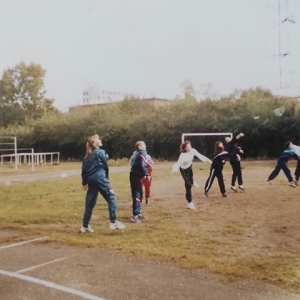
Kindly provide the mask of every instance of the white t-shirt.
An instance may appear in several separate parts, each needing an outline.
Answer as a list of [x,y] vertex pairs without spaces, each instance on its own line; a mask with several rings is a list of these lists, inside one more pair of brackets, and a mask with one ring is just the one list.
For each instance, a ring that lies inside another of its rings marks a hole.
[[182,152],[180,155],[178,160],[172,167],[173,172],[175,172],[179,170],[179,168],[186,169],[191,166],[193,161],[194,157],[195,156],[204,162],[209,162],[210,160],[206,157],[198,152],[196,149],[192,148],[189,152]]
[[295,151],[298,156],[300,156],[300,146],[299,146],[292,144],[290,147]]

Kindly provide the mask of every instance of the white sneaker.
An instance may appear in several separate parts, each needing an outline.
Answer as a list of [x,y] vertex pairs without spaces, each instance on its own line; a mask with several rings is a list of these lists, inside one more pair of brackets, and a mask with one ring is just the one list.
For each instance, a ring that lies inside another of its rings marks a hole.
[[198,183],[194,182],[193,185],[193,187],[198,188],[199,188],[200,185]]
[[244,185],[239,185],[239,189],[240,189],[244,191],[245,190],[243,186]]
[[137,224],[141,223],[141,221],[137,215],[136,216],[132,216],[131,221],[135,223],[139,223]]
[[187,204],[187,208],[193,210],[195,210],[196,209],[193,202],[191,202]]
[[296,188],[296,185],[294,181],[290,182],[289,181],[289,185],[292,187]]
[[115,229],[123,229],[127,227],[122,223],[116,220],[115,223],[110,223],[110,229],[114,230]]
[[234,186],[229,187],[232,189],[230,190],[234,190],[232,191],[237,192],[236,187]]
[[94,230],[89,224],[88,227],[86,227],[82,226],[80,230],[80,232],[84,233],[87,232],[93,233],[94,231]]

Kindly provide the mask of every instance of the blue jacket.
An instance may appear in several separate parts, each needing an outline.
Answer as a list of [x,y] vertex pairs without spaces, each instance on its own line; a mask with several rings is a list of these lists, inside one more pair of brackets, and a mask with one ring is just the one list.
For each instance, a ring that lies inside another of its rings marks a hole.
[[82,170],[81,174],[82,178],[82,185],[86,185],[88,181],[88,177],[93,174],[97,172],[103,173],[103,177],[104,176],[108,178],[108,165],[107,160],[106,153],[103,149],[93,148],[92,150],[91,157],[87,156],[84,157],[82,165]]
[[282,153],[279,158],[278,161],[278,162],[282,162],[286,163],[290,158],[295,158],[296,160],[300,160],[299,159],[296,153],[293,149],[289,148],[286,148]]
[[147,152],[144,150],[137,150],[133,155],[131,159],[131,167],[130,172],[136,175],[138,178],[142,178],[149,175],[147,171],[147,166],[146,161],[147,163],[147,157],[146,159]]

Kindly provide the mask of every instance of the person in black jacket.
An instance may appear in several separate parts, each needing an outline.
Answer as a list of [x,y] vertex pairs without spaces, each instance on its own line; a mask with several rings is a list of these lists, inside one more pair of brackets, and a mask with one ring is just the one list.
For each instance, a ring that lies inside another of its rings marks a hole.
[[217,177],[219,186],[222,196],[222,197],[226,198],[228,197],[226,193],[225,185],[224,183],[222,169],[223,171],[223,166],[225,163],[225,159],[230,157],[230,158],[235,156],[237,155],[233,153],[229,153],[226,151],[224,151],[224,146],[222,142],[218,140],[215,144],[215,150],[213,154],[213,159],[210,170],[210,173],[205,185],[204,192],[204,197],[208,197],[208,192],[210,189],[213,183],[215,177]]
[[92,214],[92,212],[96,204],[99,191],[107,202],[108,206],[110,222],[110,229],[121,229],[125,228],[125,225],[116,220],[117,201],[108,177],[108,168],[106,152],[98,147],[102,147],[102,142],[97,134],[89,137],[86,144],[86,154],[83,160],[81,176],[83,189],[87,190],[85,204],[85,209],[82,226],[80,230],[82,233],[89,232],[94,232],[94,230],[89,224]]
[[231,189],[235,192],[237,192],[235,185],[236,180],[237,178],[239,190],[240,189],[244,191],[244,190],[241,167],[240,159],[240,155],[243,154],[243,150],[238,146],[237,142],[240,138],[244,136],[244,133],[240,133],[235,137],[231,138],[229,137],[225,137],[225,142],[227,145],[227,150],[229,153],[238,154],[230,158],[230,162],[233,171],[231,183]]

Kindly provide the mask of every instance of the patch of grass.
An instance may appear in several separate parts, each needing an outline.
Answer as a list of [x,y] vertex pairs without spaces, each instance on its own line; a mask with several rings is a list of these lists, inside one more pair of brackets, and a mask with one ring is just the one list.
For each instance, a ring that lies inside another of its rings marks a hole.
[[[0,226],[18,230],[24,235],[50,236],[49,240],[43,242],[55,242],[78,247],[102,247],[141,257],[171,262],[183,268],[204,268],[212,272],[223,275],[224,280],[252,279],[265,281],[293,291],[300,291],[300,261],[293,256],[286,255],[264,256],[265,255],[251,257],[242,255],[243,243],[243,237],[247,228],[246,224],[227,218],[223,225],[213,226],[213,222],[220,218],[217,213],[203,209],[191,214],[189,210],[184,209],[151,200],[153,204],[147,206],[147,221],[140,225],[130,223],[131,209],[131,196],[128,171],[111,174],[111,181],[118,200],[118,219],[126,224],[127,228],[121,231],[113,231],[108,228],[109,223],[107,205],[104,199],[99,195],[98,202],[93,212],[92,225],[95,230],[95,234],[79,234],[84,209],[85,193],[81,188],[80,177],[69,177],[55,180],[25,183],[18,183],[10,186],[0,185],[0,203],[1,209]],[[170,166],[155,169],[155,180],[170,177]],[[0,239],[1,242],[9,242],[14,238],[9,237]],[[78,169],[78,163],[71,166]]]

